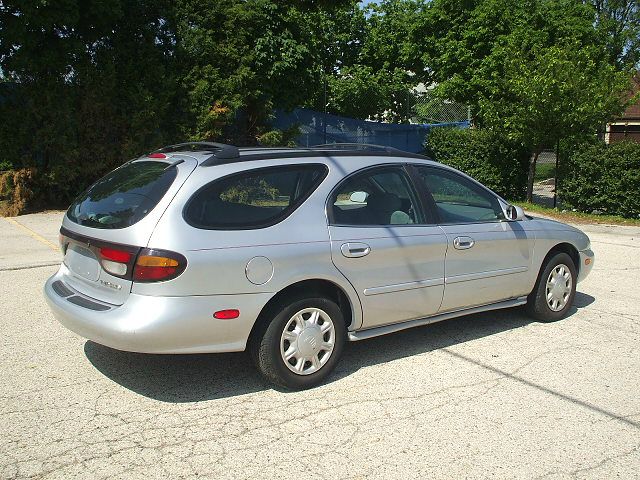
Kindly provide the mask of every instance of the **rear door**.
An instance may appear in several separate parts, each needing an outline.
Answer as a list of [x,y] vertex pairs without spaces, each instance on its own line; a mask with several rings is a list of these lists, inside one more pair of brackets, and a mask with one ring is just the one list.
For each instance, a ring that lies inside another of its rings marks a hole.
[[94,184],[74,201],[64,218],[61,233],[61,240],[64,254],[63,267],[63,280],[68,286],[85,295],[104,302],[116,305],[123,304],[131,292],[133,267],[139,249],[145,247],[158,220],[178,190],[197,165],[196,160],[190,157],[176,155],[162,160],[144,158],[127,163],[111,172]]
[[352,175],[333,192],[328,205],[330,221],[331,253],[334,264],[354,286],[360,298],[363,309],[363,329],[424,317],[437,312],[442,301],[444,277],[444,259],[446,248],[446,236],[439,227],[429,224],[417,194],[403,165],[373,167]]
[[439,218],[439,225],[446,234],[448,246],[445,265],[445,289],[441,312],[456,310],[510,299],[520,295],[527,289],[533,246],[533,241],[519,222],[506,222],[498,198],[474,182],[454,172],[436,167],[416,166],[417,173],[426,188],[428,197]]

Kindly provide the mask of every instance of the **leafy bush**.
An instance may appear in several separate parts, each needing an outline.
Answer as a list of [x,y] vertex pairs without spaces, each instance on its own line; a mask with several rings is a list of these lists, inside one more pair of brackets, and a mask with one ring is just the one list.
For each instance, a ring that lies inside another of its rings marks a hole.
[[508,199],[515,200],[524,198],[526,191],[528,157],[528,151],[521,145],[506,138],[504,134],[490,130],[478,129],[433,128],[427,136],[426,151],[434,160],[453,167],[471,176],[500,195]]
[[560,163],[559,194],[562,206],[590,213],[594,211],[614,215],[618,215],[630,218],[640,216],[640,144],[631,142],[623,142],[607,145],[602,142],[595,143],[591,142],[565,147],[566,155],[562,157]]
[[7,216],[15,216],[27,210],[34,195],[33,191],[37,170],[33,168],[25,168],[17,170],[9,170],[4,172],[0,172],[0,215]]
[[295,140],[301,133],[300,129],[298,125],[293,125],[289,128],[284,130],[275,129],[266,132],[256,138],[261,146],[270,147],[276,147],[280,146],[289,147],[295,147],[296,143]]

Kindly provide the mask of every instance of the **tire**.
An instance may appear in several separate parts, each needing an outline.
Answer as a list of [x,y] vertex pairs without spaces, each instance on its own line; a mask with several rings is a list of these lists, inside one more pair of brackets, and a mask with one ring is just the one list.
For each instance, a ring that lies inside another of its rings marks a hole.
[[526,308],[528,314],[535,319],[544,322],[552,322],[565,318],[573,303],[576,291],[577,274],[575,264],[569,255],[565,253],[556,253],[547,260],[541,270],[533,290],[528,297]]
[[[346,338],[346,328],[342,312],[336,303],[326,298],[314,297],[293,300],[282,304],[274,310],[275,314],[261,336],[250,346],[252,356],[261,374],[272,383],[293,390],[300,390],[316,386],[324,380],[335,367],[343,351]],[[288,362],[283,358],[289,354]]]

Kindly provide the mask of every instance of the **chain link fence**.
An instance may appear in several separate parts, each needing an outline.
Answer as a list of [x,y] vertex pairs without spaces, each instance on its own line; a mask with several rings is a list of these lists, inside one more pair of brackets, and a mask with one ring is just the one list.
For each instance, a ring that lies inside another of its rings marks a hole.
[[557,188],[558,174],[558,155],[556,149],[545,149],[539,154],[536,165],[533,188],[533,203],[541,206],[554,208],[558,206]]
[[467,105],[443,99],[436,96],[430,92],[410,92],[410,112],[409,119],[410,123],[427,124],[441,124],[463,122],[470,122],[470,109]]

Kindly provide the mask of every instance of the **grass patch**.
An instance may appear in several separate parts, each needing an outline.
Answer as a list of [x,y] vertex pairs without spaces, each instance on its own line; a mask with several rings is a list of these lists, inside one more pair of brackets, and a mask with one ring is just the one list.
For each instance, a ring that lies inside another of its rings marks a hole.
[[534,177],[534,181],[537,182],[551,178],[555,177],[555,164],[547,163],[538,163],[536,166],[535,176]]
[[617,225],[640,226],[640,219],[632,219],[614,215],[599,215],[579,212],[567,211],[561,211],[556,209],[544,207],[526,202],[512,202],[516,205],[520,206],[526,211],[535,214],[539,214],[543,215],[566,222],[581,224],[600,224]]

